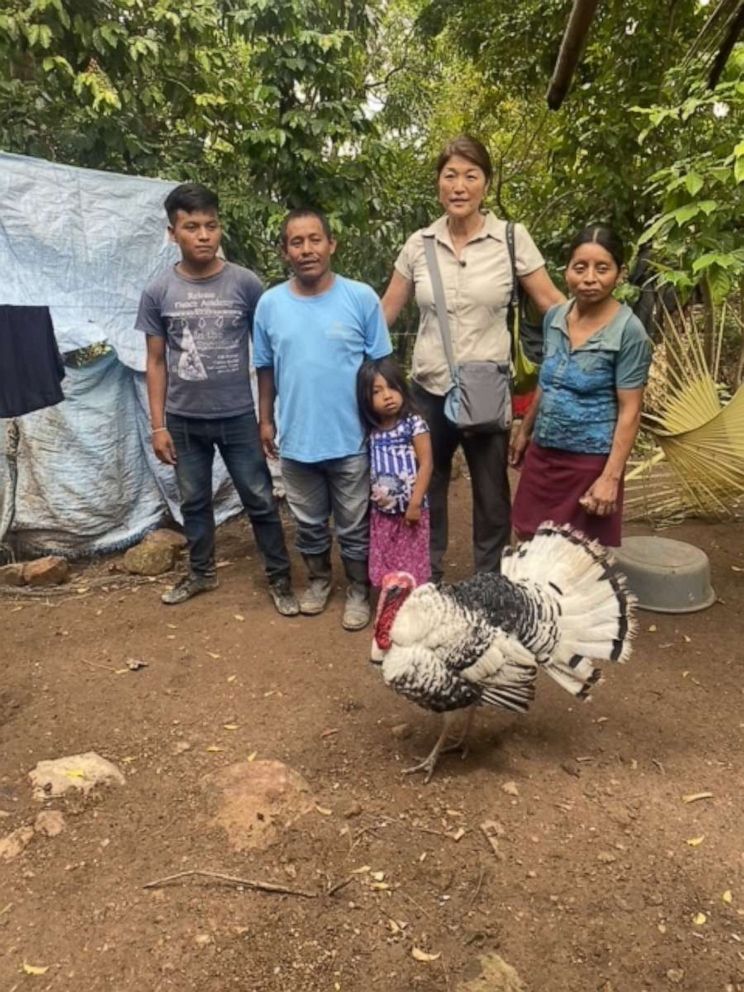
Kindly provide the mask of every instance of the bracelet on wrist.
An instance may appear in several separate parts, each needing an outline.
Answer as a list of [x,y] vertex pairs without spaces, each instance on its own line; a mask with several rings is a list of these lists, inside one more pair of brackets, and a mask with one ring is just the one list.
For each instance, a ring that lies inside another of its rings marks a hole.
[[151,430],[151,434],[152,434],[159,432],[166,431],[169,429],[165,426],[161,426],[159,427],[152,427]]

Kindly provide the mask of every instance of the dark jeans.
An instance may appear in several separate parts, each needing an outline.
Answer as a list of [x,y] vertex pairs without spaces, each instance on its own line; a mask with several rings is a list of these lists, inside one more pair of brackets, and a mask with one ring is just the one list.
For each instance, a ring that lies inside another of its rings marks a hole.
[[461,444],[470,472],[473,498],[473,540],[475,569],[480,572],[497,571],[500,567],[501,554],[511,537],[511,502],[507,472],[509,436],[507,432],[465,435],[451,424],[444,415],[444,397],[431,394],[414,382],[412,388],[413,399],[430,428],[433,453],[433,473],[429,491],[431,538],[430,542],[432,581],[440,581],[444,570],[444,557],[448,542],[448,493],[453,455]]
[[290,574],[290,564],[280,519],[273,497],[270,474],[261,449],[255,416],[252,412],[239,416],[216,419],[189,418],[167,414],[167,425],[174,442],[177,456],[176,473],[180,493],[185,532],[189,547],[191,569],[194,575],[211,576],[215,574],[215,528],[213,512],[212,469],[215,447],[218,449],[252,525],[256,543],[264,559],[267,574],[270,581]]

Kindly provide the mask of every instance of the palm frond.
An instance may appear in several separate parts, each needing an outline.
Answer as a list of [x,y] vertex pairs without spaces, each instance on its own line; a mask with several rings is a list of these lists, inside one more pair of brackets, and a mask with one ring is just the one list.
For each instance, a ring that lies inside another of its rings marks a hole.
[[651,409],[644,412],[644,426],[657,448],[651,456],[633,465],[626,477],[626,517],[630,519],[653,519],[685,516],[692,514],[719,519],[732,518],[744,508],[744,385],[725,406],[716,383],[725,318],[724,310],[717,331],[713,369],[709,369],[693,310],[688,315],[679,310],[673,315],[665,308],[660,324],[662,344],[657,357]]

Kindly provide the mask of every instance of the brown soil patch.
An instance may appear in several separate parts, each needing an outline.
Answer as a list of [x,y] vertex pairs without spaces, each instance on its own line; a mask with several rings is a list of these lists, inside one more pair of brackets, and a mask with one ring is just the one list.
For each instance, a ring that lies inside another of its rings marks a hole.
[[[632,663],[610,671],[589,705],[578,705],[545,678],[530,716],[518,720],[492,710],[479,715],[468,759],[447,756],[429,787],[399,771],[431,746],[436,720],[390,693],[368,660],[369,633],[342,632],[340,588],[324,616],[283,620],[273,611],[246,525],[236,521],[220,531],[221,589],[177,608],[158,602],[167,580],[138,581],[109,575],[109,561],[76,568],[64,596],[43,602],[1,597],[0,806],[0,835],[33,823],[40,805],[32,800],[27,774],[39,760],[95,750],[122,769],[127,784],[46,804],[64,812],[66,828],[58,837],[36,836],[16,859],[0,865],[0,989],[63,992],[371,992],[453,992],[474,987],[485,957],[497,954],[514,968],[528,992],[741,992],[744,988],[744,832],[741,825],[743,709],[742,682],[744,526],[688,524],[667,533],[699,545],[710,555],[719,603],[704,613],[682,616],[643,615]],[[232,850],[222,829],[210,827],[202,779],[255,753],[254,761],[281,761],[305,779],[314,799],[312,811],[284,828],[267,849]],[[214,880],[194,878],[146,891],[145,882],[193,868],[317,891],[317,900],[245,890]],[[469,571],[467,483],[457,482],[451,576]],[[501,827],[495,852],[479,826],[490,819]],[[127,657],[143,658],[149,667],[117,674]],[[23,963],[49,968],[43,975],[24,974]],[[396,737],[390,730],[405,721],[413,733]],[[687,803],[682,798],[701,791],[712,797]],[[440,957],[415,961],[412,948]],[[517,796],[501,790],[514,781]]]

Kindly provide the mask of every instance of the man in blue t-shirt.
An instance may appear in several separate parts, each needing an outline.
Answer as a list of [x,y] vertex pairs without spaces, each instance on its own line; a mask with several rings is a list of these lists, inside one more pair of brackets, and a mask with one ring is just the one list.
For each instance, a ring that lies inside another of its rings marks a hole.
[[185,183],[172,190],[165,202],[171,239],[180,247],[181,260],[172,268],[156,277],[142,293],[135,327],[147,335],[146,377],[154,452],[160,461],[175,468],[190,559],[190,572],[176,587],[165,592],[161,600],[170,605],[181,603],[199,593],[216,588],[214,520],[212,502],[212,468],[214,449],[218,449],[251,521],[257,545],[264,560],[272,600],[281,615],[296,615],[300,610],[290,584],[290,565],[278,512],[273,500],[271,479],[260,444],[249,379],[249,342],[255,309],[263,286],[250,270],[224,261],[218,254],[221,237],[217,195],[199,184]]
[[290,508],[297,520],[297,544],[309,571],[309,586],[300,599],[300,611],[311,616],[324,610],[331,591],[331,535],[328,522],[332,513],[348,584],[342,623],[346,630],[361,630],[370,620],[368,565],[369,462],[356,399],[356,373],[365,358],[379,359],[391,353],[390,339],[377,294],[368,286],[332,273],[330,260],[337,246],[324,213],[314,209],[302,208],[291,211],[281,225],[282,255],[295,274],[291,279],[267,291],[260,299],[254,320],[254,358],[259,384],[259,432],[266,456],[277,456],[274,404],[277,396],[282,475]]

